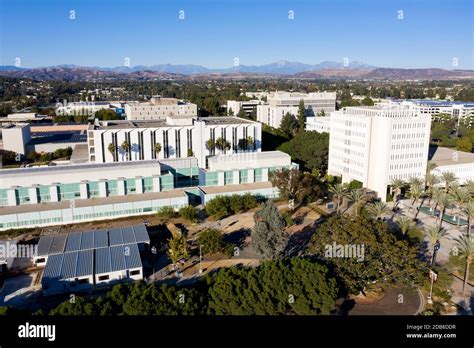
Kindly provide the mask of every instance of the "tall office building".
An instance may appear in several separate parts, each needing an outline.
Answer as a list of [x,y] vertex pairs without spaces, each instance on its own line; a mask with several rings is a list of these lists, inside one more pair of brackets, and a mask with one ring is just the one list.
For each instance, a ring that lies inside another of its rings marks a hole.
[[430,136],[431,115],[400,107],[396,106],[393,107],[350,107],[331,113],[328,173],[334,175],[342,176],[343,182],[360,181],[364,187],[375,190],[380,198],[385,201],[390,183],[396,178],[407,180],[411,177],[424,177],[427,165]]

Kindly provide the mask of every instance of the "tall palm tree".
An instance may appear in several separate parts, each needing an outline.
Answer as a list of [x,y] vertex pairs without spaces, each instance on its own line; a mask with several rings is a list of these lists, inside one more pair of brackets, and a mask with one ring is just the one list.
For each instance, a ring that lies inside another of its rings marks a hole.
[[415,216],[414,219],[415,221],[418,214],[418,208],[416,207],[418,203],[419,198],[420,198],[424,191],[422,186],[423,184],[417,181],[413,181],[410,185],[409,192],[410,197],[413,199],[412,204],[412,209],[414,206],[417,210],[417,212],[415,212]]
[[403,235],[405,235],[413,229],[415,225],[411,218],[404,216],[402,216],[396,220],[396,223],[399,227]]
[[447,231],[443,228],[441,228],[435,225],[435,226],[426,227],[424,233],[427,238],[428,238],[430,247],[430,251],[433,250],[436,241],[440,241],[450,239],[450,238]]
[[365,198],[365,193],[361,190],[357,189],[359,190],[351,190],[346,193],[346,197],[350,200],[349,201],[353,202],[355,215],[358,216],[359,210],[362,203],[364,202]]
[[471,196],[471,198],[474,198],[474,180],[466,180],[465,185],[466,189],[467,189]]
[[127,141],[124,141],[121,145],[121,147],[125,153],[126,158],[127,160],[129,159],[129,155],[130,145]]
[[436,200],[436,204],[439,206],[440,210],[440,223],[439,228],[441,229],[443,221],[443,218],[446,210],[452,203],[452,197],[444,191],[440,191],[440,194],[437,195],[435,199]]
[[370,203],[368,207],[367,206],[367,210],[372,217],[378,218],[388,214],[390,210],[386,204],[382,202],[373,202],[375,203]]
[[474,201],[471,201],[467,203],[463,210],[463,212],[467,219],[468,223],[468,225],[467,234],[470,235],[472,221],[474,220]]
[[458,254],[461,258],[465,260],[466,266],[465,264],[464,280],[463,284],[462,293],[464,294],[466,285],[468,281],[469,277],[469,271],[473,256],[474,256],[474,237],[469,235],[465,235],[461,237],[456,239],[456,243],[458,248]]
[[445,192],[449,192],[450,189],[453,184],[454,183],[458,180],[457,179],[454,173],[447,171],[441,173],[442,179],[445,185]]
[[116,152],[117,148],[113,143],[109,143],[108,147],[108,151],[112,154],[114,162],[115,160],[116,162]]
[[336,184],[331,186],[330,186],[328,190],[331,192],[336,199],[336,213],[339,214],[340,204],[342,199],[345,195],[347,191],[346,187],[343,185],[339,183]]
[[425,188],[426,186],[426,192],[430,198],[429,199],[428,205],[431,205],[432,195],[433,197],[433,191],[435,187],[435,185],[439,184],[441,181],[440,177],[433,173],[427,173],[426,178],[425,176],[426,183]]
[[470,195],[467,189],[465,188],[460,187],[456,187],[456,188],[452,190],[451,194],[453,202],[454,202],[458,209],[459,213],[457,221],[457,224],[459,227],[460,223],[462,210],[470,199]]
[[394,201],[397,205],[399,195],[401,194],[401,189],[405,186],[405,182],[403,180],[396,178],[397,179],[393,179],[391,183],[391,188],[393,192]]

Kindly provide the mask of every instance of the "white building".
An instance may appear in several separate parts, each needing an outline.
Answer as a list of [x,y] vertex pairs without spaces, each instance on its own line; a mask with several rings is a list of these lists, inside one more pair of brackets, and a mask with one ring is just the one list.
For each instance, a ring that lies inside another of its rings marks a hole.
[[438,166],[432,172],[440,175],[444,172],[450,172],[455,175],[459,184],[461,185],[465,184],[467,180],[474,180],[474,154],[472,153],[464,152],[442,147],[437,147],[432,149],[431,149],[429,158],[431,162]]
[[11,151],[21,155],[26,155],[27,151],[27,145],[31,140],[31,134],[30,125],[27,123],[18,123],[14,124],[7,124],[2,127],[3,150],[7,151]]
[[192,103],[186,102],[173,98],[167,98],[155,97],[150,99],[150,101],[145,103],[129,103],[125,104],[125,113],[128,120],[161,120],[165,119],[169,116],[197,117],[197,105]]
[[[184,158],[192,156],[197,158],[200,167],[206,167],[206,160],[208,156],[223,154],[230,154],[245,151],[261,152],[261,123],[234,117],[209,117],[196,119],[192,117],[169,117],[165,119],[154,121],[114,121],[100,122],[89,127],[88,134],[89,158],[90,162],[102,163],[175,158]],[[219,137],[228,142],[229,148],[220,149],[214,144]],[[130,148],[126,152],[121,145],[126,141]],[[155,144],[160,144],[162,149],[157,153]],[[114,153],[109,150],[110,143],[115,148]],[[208,148],[209,140],[213,147]]]
[[416,100],[408,100],[388,99],[383,103],[393,106],[399,106],[407,108],[423,114],[429,114],[433,116],[440,114],[446,114],[462,118],[470,115],[474,115],[474,103],[457,101],[448,101],[426,100],[422,99]]
[[283,92],[275,92],[268,95],[266,104],[260,105],[257,106],[257,120],[274,128],[279,128],[282,120],[285,114],[289,113],[295,116],[297,115],[300,101],[303,100],[305,105],[305,112],[306,116],[328,115],[335,110],[336,100],[336,93],[334,92],[311,93],[307,94],[303,93]]
[[243,109],[247,115],[251,115],[252,111],[253,113],[254,108],[256,109],[258,105],[262,103],[262,101],[258,100],[240,101],[232,100],[228,100],[227,102],[227,106],[226,110],[228,115],[232,110],[232,115],[237,116],[239,113],[241,109]]
[[100,110],[114,108],[118,105],[113,105],[108,101],[97,101],[95,102],[81,101],[79,102],[71,102],[63,104],[58,103],[56,110],[56,115],[67,116],[71,116],[92,115],[96,112]]
[[387,194],[387,188],[395,178],[406,180],[412,177],[424,177],[427,165],[430,136],[431,116],[403,108],[397,107],[348,107],[338,111],[331,113],[331,123],[328,170],[329,174],[341,176],[344,183],[356,180],[362,183],[364,187],[375,190],[380,198],[385,202]]
[[307,117],[306,120],[305,130],[310,131],[316,131],[320,133],[324,132],[329,133],[330,131],[330,123],[331,119],[330,116],[316,116],[314,117]]

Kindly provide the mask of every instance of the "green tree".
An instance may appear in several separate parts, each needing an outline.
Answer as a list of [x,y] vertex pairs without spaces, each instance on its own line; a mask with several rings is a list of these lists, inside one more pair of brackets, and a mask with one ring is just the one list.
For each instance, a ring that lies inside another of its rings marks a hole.
[[396,223],[398,226],[402,235],[406,236],[415,226],[415,225],[412,219],[408,217],[404,216],[400,216],[396,221]]
[[302,131],[306,128],[305,127],[306,117],[305,112],[306,114],[304,101],[302,98],[299,103],[297,118],[298,126],[299,130]]
[[[312,237],[307,251],[324,260],[334,268],[337,276],[348,291],[355,294],[363,290],[369,283],[376,282],[383,284],[391,284],[411,286],[421,282],[425,273],[426,265],[418,259],[418,247],[412,246],[405,240],[397,238],[395,234],[389,233],[387,225],[384,221],[372,219],[362,215],[357,217],[345,215],[336,215],[320,226],[317,231]],[[334,247],[346,245],[363,246],[362,260],[358,257],[338,257],[330,252]]]
[[369,97],[368,96],[366,97],[365,98],[361,100],[361,104],[365,106],[373,106],[374,104],[373,100]]
[[129,160],[129,156],[130,144],[126,141],[124,141],[121,145],[121,147],[125,154],[127,162]]
[[190,222],[195,223],[199,221],[197,210],[193,207],[194,206],[189,205],[180,209],[179,212],[180,217]]
[[462,137],[456,140],[456,149],[460,151],[468,152],[472,152],[473,145],[469,138],[469,137],[465,136],[467,137]]
[[162,148],[161,144],[160,143],[156,143],[154,147],[156,155],[157,155],[161,152]]
[[311,197],[320,196],[322,191],[318,181],[308,173],[304,173],[295,168],[291,169],[283,168],[282,169],[269,172],[269,179],[273,186],[279,189],[280,195],[284,200],[293,200],[298,204],[306,200],[306,198]]
[[469,272],[471,263],[474,256],[474,240],[473,236],[469,235],[465,235],[460,237],[455,240],[458,248],[458,252],[460,257],[462,258],[465,263],[465,268],[463,286],[462,291],[464,295],[466,285],[468,281],[469,277]]
[[290,314],[303,315],[329,315],[335,310],[338,291],[336,280],[331,275],[326,267],[301,258],[294,258],[286,261],[268,261],[255,268],[234,267],[222,269],[206,278],[209,289],[209,314],[214,315],[286,315]]
[[287,112],[283,117],[279,128],[286,137],[289,138],[295,135],[298,128],[298,123],[294,116]]
[[180,259],[187,259],[189,256],[188,248],[186,238],[181,234],[177,234],[173,236],[168,240],[168,247],[167,254],[173,264],[177,264]]
[[347,190],[345,186],[340,183],[336,183],[336,184],[330,186],[328,190],[331,192],[336,200],[336,213],[339,214],[340,207],[341,203],[341,200],[345,197]]
[[110,153],[111,153],[113,157],[113,160],[115,163],[116,159],[116,154],[117,148],[113,143],[109,143],[108,148],[107,148]]
[[253,248],[262,260],[274,260],[282,258],[285,254],[285,248],[286,248],[289,236],[285,229],[285,221],[275,205],[272,201],[268,201],[261,204],[260,209],[255,212],[254,217],[255,225],[251,234]]
[[386,204],[382,202],[378,201],[376,202],[370,203],[367,208],[367,210],[372,217],[376,218],[380,218],[389,214],[390,210]]
[[214,229],[206,229],[198,233],[197,242],[202,248],[202,254],[212,254],[219,253],[223,254],[232,255],[233,248],[230,244],[226,244],[224,240],[224,236],[220,230]]
[[349,201],[353,203],[354,211],[355,216],[358,216],[361,208],[366,199],[366,197],[363,191],[359,189],[355,190],[350,190],[346,193],[346,197]]
[[215,142],[215,146],[218,150],[223,151],[224,151],[224,154],[228,149],[229,151],[231,147],[230,143],[223,138],[222,137],[218,137]]

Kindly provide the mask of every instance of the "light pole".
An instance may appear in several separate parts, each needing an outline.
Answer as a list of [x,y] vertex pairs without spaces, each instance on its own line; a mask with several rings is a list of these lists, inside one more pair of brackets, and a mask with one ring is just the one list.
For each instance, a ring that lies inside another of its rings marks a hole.
[[[430,268],[429,275],[429,276],[431,280],[430,289],[430,293],[427,300],[428,303],[431,304],[433,303],[432,298],[433,285],[437,278],[437,273],[436,273],[431,269]],[[433,255],[431,265],[433,269],[434,267],[434,266],[438,250],[440,249],[440,241],[438,240],[435,241]]]
[[200,243],[199,248],[199,274],[202,274],[203,270],[202,269],[202,246]]

